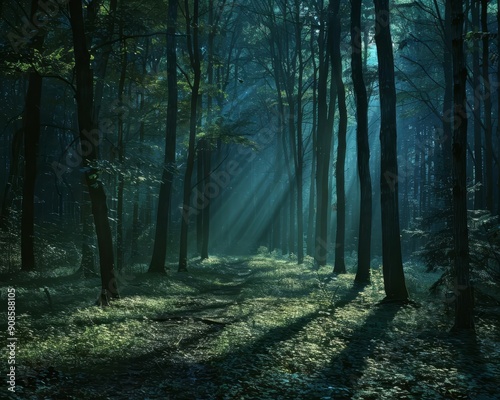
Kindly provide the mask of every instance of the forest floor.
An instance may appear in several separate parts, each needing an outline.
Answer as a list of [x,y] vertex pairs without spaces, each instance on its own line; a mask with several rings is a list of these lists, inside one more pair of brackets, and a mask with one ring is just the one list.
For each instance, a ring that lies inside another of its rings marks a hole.
[[[479,302],[477,309],[477,336],[449,334],[453,314],[441,297],[429,295],[427,289],[438,276],[422,272],[414,265],[406,270],[408,285],[415,304],[403,306],[377,304],[384,296],[380,269],[373,270],[373,284],[363,288],[354,288],[352,272],[332,278],[330,266],[315,272],[309,262],[301,266],[282,258],[262,255],[247,258],[213,257],[203,262],[193,260],[187,273],[170,272],[160,276],[143,273],[146,267],[139,265],[119,278],[121,298],[104,310],[93,305],[100,279],[87,280],[57,271],[50,276],[22,275],[1,284],[3,302],[8,285],[16,289],[18,351],[16,357],[16,395],[11,399],[180,399],[292,399],[464,399],[491,400],[500,398],[500,329],[498,304]],[[7,392],[5,380],[0,398]]]

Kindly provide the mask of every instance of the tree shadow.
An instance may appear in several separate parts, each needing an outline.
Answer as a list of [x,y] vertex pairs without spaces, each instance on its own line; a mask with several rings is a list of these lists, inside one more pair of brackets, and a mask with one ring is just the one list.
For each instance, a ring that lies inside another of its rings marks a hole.
[[324,384],[324,378],[328,379],[332,384],[332,388],[340,388],[345,391],[335,393],[335,399],[350,399],[352,395],[351,391],[363,376],[367,361],[369,357],[374,355],[374,351],[378,342],[386,338],[389,326],[403,305],[396,303],[392,304],[377,304],[371,314],[366,318],[364,322],[351,336],[347,338],[348,344],[343,350],[332,358],[329,363],[320,373],[321,380],[318,384]]

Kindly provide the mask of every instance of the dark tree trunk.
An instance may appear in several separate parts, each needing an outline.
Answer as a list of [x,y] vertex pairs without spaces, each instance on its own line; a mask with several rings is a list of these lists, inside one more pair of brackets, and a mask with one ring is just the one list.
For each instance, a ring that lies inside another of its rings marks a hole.
[[[141,189],[142,184],[137,183],[134,195],[132,230],[131,258],[132,262],[138,261],[139,251],[139,238],[141,227],[139,205]],[[143,117],[141,118],[139,130],[139,139],[140,145],[139,152],[139,156],[142,164],[143,146],[145,135],[145,119],[144,115],[145,107],[145,95],[143,91],[140,95],[139,106],[140,112]],[[143,58],[141,83],[143,87],[147,72],[147,61],[149,50],[149,38],[146,38],[145,49],[145,53]],[[167,70],[169,61],[167,60]],[[168,84],[168,76],[167,78],[167,86]],[[171,93],[170,89],[168,93]]]
[[311,130],[312,144],[312,155],[311,166],[310,181],[309,204],[308,219],[307,242],[307,254],[312,257],[314,257],[315,229],[315,203],[316,187],[315,183],[316,167],[316,158],[317,154],[316,150],[317,144],[317,102],[315,101],[317,93],[317,69],[314,48],[314,35],[311,33],[311,41],[310,45],[313,68],[313,73],[314,77],[312,91],[313,89],[312,120],[312,126]]
[[83,277],[89,277],[95,274],[96,267],[95,264],[93,246],[93,242],[95,235],[92,224],[92,210],[88,190],[86,190],[86,181],[84,177],[81,181],[83,187],[81,196],[82,202],[80,212],[80,218],[82,226],[82,256],[80,268]]
[[7,184],[5,186],[0,219],[0,229],[6,232],[9,228],[9,218],[16,191],[18,190],[20,174],[20,157],[24,134],[24,129],[15,129],[13,136],[11,150],[11,160]]
[[[211,199],[209,199],[207,205],[203,208],[202,213],[202,235],[200,256],[202,260],[209,258],[208,249],[209,240],[210,222],[210,203]],[[204,143],[203,156],[204,182],[204,186],[210,184],[211,178],[211,152],[209,143],[205,139]]]
[[[481,115],[480,74],[479,40],[475,39],[473,41],[473,76],[472,93],[474,93],[473,102],[474,130],[474,185],[478,184],[482,185],[483,179],[482,137]],[[480,3],[475,1],[472,5],[472,18],[473,30],[479,31],[480,27],[479,21],[480,23],[479,13]],[[484,190],[481,186],[480,190],[476,190],[474,194],[474,209],[484,209],[483,198]]]
[[333,132],[333,110],[335,110],[337,94],[335,85],[331,85],[330,90],[330,104],[327,103],[328,82],[330,53],[327,49],[332,43],[331,16],[334,15],[333,4],[331,1],[327,11],[328,19],[328,23],[326,28],[324,22],[320,25],[318,37],[318,57],[319,61],[318,70],[318,88],[317,107],[318,111],[317,134],[317,156],[316,180],[317,192],[315,250],[315,263],[317,267],[326,265],[328,248],[327,236],[328,226],[329,191],[328,182],[329,166]]
[[341,20],[339,14],[339,6],[337,6],[333,18],[332,34],[333,38],[333,42],[331,48],[332,54],[331,58],[332,62],[332,68],[335,78],[335,83],[338,95],[339,119],[336,171],[337,209],[337,217],[335,247],[335,256],[334,273],[341,274],[346,272],[344,257],[345,255],[345,220],[346,216],[345,183],[346,133],[347,135],[347,112],[345,88],[342,76],[342,58],[340,46],[341,38]]
[[[35,211],[34,207],[39,143],[40,137],[40,109],[42,90],[42,77],[35,70],[29,74],[29,80],[24,113],[23,118],[24,142],[24,157],[25,161],[22,204],[21,235],[21,269],[24,271],[30,271],[35,269],[34,233],[34,223]],[[43,35],[37,35],[33,40],[32,50],[41,51],[43,44]],[[31,9],[31,19],[38,10],[38,1],[32,0]]]
[[304,167],[303,140],[303,113],[302,102],[303,80],[303,64],[302,41],[302,25],[300,19],[300,2],[295,0],[295,38],[297,47],[296,52],[298,56],[298,81],[296,110],[297,118],[297,139],[296,162],[296,175],[297,205],[297,260],[298,264],[302,264],[304,260],[304,234],[303,195],[303,171]]
[[99,142],[99,131],[93,128],[97,125],[93,123],[92,117],[93,103],[93,82],[92,71],[90,67],[90,55],[87,47],[83,16],[82,3],[77,0],[70,0],[69,5],[71,28],[72,28],[75,57],[76,87],[76,96],[81,147],[87,149],[88,155],[84,157],[83,162],[84,173],[91,201],[98,245],[101,277],[101,295],[99,300],[101,305],[108,305],[108,294],[112,297],[118,297],[118,290],[114,270],[113,238],[108,218],[108,211],[106,201],[106,196],[103,185],[98,176],[99,171],[92,167],[92,163],[97,160],[97,146]]
[[[497,162],[497,214],[500,223],[500,161],[499,159]],[[497,120],[497,153],[495,154],[500,154],[500,122]],[[500,27],[500,0],[497,0],[497,26]],[[497,118],[500,118],[500,90],[497,90],[498,95],[497,100]],[[500,60],[497,60],[497,82],[500,82]],[[500,49],[500,35],[497,35],[497,49]]]
[[484,180],[486,196],[485,205],[488,210],[493,212],[493,172],[493,154],[492,131],[492,118],[491,114],[492,110],[491,89],[489,75],[489,44],[488,25],[487,21],[488,17],[487,12],[488,0],[481,0],[481,23],[483,35],[483,48],[482,67],[484,98],[484,104],[485,140],[485,180]]
[[[214,16],[214,7],[213,0],[209,0],[208,7],[208,24],[210,28],[208,35],[207,48],[208,61],[207,66],[207,81],[209,88],[212,88],[214,83],[214,42],[217,28]],[[209,256],[208,252],[210,228],[210,217],[211,199],[208,199],[208,203],[202,210],[202,229],[200,255],[202,260],[207,259]],[[212,158],[211,143],[207,140],[204,141],[203,156],[203,168],[204,172],[203,177],[205,186],[210,184],[211,176],[211,166]],[[207,94],[207,123],[210,127],[213,121],[212,115],[213,97],[209,90]]]
[[381,177],[380,181],[381,195],[382,250],[384,285],[387,301],[406,301],[409,295],[406,288],[402,261],[400,235],[398,201],[398,175],[397,152],[396,101],[396,96],[392,44],[389,15],[389,0],[375,0],[376,32],[375,39],[377,48],[381,121],[380,133],[381,149]]
[[[100,113],[105,84],[105,77],[108,63],[112,48],[111,43],[107,44],[112,39],[116,18],[117,0],[110,0],[108,18],[106,26],[106,35],[102,52],[96,63],[96,68],[95,91],[93,102],[93,120],[98,122]],[[82,197],[82,205],[80,209],[82,225],[82,250],[81,269],[83,276],[87,276],[92,275],[95,271],[94,252],[92,243],[96,234],[92,231],[92,208],[88,194],[83,190]],[[93,2],[90,6],[89,16],[92,21],[91,26],[95,22],[97,15],[97,2]],[[89,46],[91,41],[87,36],[87,46]],[[85,176],[82,183],[86,185]]]
[[[453,73],[450,67],[452,63],[451,36],[451,11],[449,2],[447,0],[445,6],[444,35],[445,42],[444,47],[443,68],[445,85],[445,89],[443,105],[443,134],[441,140],[440,139],[443,155],[443,161],[444,165],[442,176],[444,187],[448,186],[452,168],[452,160],[449,149],[451,148],[452,134],[452,120],[451,115],[453,108]],[[450,196],[447,196],[447,204],[450,204]]]
[[[116,262],[117,270],[121,272],[124,266],[124,234],[123,230],[124,204],[124,191],[125,187],[124,174],[124,163],[125,145],[123,136],[124,128],[124,113],[119,111],[118,118],[118,144],[117,142],[119,167],[118,179],[117,208],[116,245]],[[122,55],[120,76],[119,78],[118,97],[119,105],[123,106],[123,96],[127,66],[127,52],[126,43],[123,39],[120,48]],[[120,22],[119,36],[123,37],[123,18]]]
[[191,180],[194,167],[195,149],[195,139],[196,135],[198,118],[198,102],[201,74],[201,60],[199,42],[199,29],[198,25],[199,13],[199,0],[194,0],[192,19],[189,13],[189,1],[185,0],[186,26],[187,43],[191,66],[193,70],[194,76],[191,91],[189,139],[188,152],[184,182],[180,243],[178,272],[187,271],[188,238],[189,216],[191,193]]
[[357,166],[360,183],[360,217],[358,239],[358,266],[355,281],[361,283],[370,283],[370,277],[371,233],[372,225],[372,186],[369,165],[370,153],[368,135],[368,99],[363,76],[363,67],[361,37],[361,14],[362,0],[351,0],[351,45],[352,49],[351,62],[352,77],[355,95],[356,105],[356,115],[357,125],[356,129],[357,151]]
[[464,57],[464,45],[463,32],[464,16],[461,0],[449,0],[451,4],[452,20],[452,45],[454,89],[454,115],[452,156],[453,164],[453,214],[455,285],[455,322],[453,330],[474,330],[473,307],[473,291],[470,283],[469,268],[469,249],[467,219],[466,157],[467,149],[467,124],[466,99],[466,84],[467,72]]
[[165,273],[166,250],[168,234],[169,212],[171,201],[173,180],[176,167],[176,140],[178,100],[176,46],[176,38],[175,38],[177,14],[177,1],[173,0],[169,0],[168,5],[167,48],[167,75],[168,95],[165,152],[164,162],[159,196],[154,245],[152,258],[148,272]]
[[203,220],[204,210],[210,199],[205,198],[204,195],[205,182],[204,179],[204,153],[203,149],[204,145],[204,140],[200,139],[197,144],[197,148],[196,167],[197,167],[196,178],[198,184],[195,189],[204,199],[204,207],[197,213],[196,218],[196,237],[197,253],[201,256],[202,243],[203,239]]

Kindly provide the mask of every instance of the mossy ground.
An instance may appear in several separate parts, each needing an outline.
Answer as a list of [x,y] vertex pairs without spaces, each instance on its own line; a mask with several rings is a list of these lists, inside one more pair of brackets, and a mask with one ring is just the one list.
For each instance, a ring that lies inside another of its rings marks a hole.
[[[479,305],[476,337],[451,335],[452,315],[441,298],[427,294],[427,289],[436,277],[419,271],[417,265],[407,269],[407,280],[415,306],[376,305],[384,296],[380,270],[373,270],[372,284],[363,288],[353,288],[354,275],[350,273],[331,279],[331,266],[316,272],[307,261],[302,267],[291,261],[267,254],[247,258],[213,257],[203,262],[191,260],[189,272],[150,276],[140,264],[119,278],[121,297],[105,310],[91,305],[97,296],[98,279],[85,280],[62,270],[47,276],[19,276],[2,285],[2,301],[6,302],[6,287],[16,287],[18,353],[16,399],[377,399],[496,399],[500,397],[500,335],[498,315]],[[45,285],[51,296],[52,308],[48,302]]]

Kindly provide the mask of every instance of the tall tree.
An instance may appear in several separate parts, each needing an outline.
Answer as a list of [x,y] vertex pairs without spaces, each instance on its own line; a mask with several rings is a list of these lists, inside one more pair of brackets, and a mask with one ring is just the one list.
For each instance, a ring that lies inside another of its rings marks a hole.
[[[118,139],[117,143],[118,157],[120,168],[118,175],[117,204],[116,245],[116,266],[118,271],[122,271],[124,266],[124,236],[123,232],[124,210],[124,196],[125,182],[123,169],[124,169],[125,144],[124,135],[124,113],[121,109],[118,114]],[[128,54],[126,41],[123,38],[124,23],[123,16],[120,16],[119,35],[122,39],[120,43],[121,62],[118,89],[118,103],[122,106],[128,59]],[[123,1],[120,5],[123,11]]]
[[159,197],[154,245],[152,258],[148,272],[155,272],[164,273],[169,220],[169,211],[171,203],[174,174],[176,170],[176,142],[178,99],[177,76],[176,33],[177,9],[177,0],[169,0],[168,5],[167,48],[167,76],[168,94],[167,115],[164,162]]
[[382,253],[384,285],[387,301],[406,301],[408,298],[402,262],[398,202],[398,174],[397,149],[396,98],[394,63],[390,25],[389,0],[374,0],[376,21],[375,39],[377,50],[381,122],[380,131],[381,153],[381,178],[380,182],[381,194]]
[[[112,39],[117,19],[116,14],[118,0],[110,0],[109,5],[109,11],[106,17],[104,27],[105,32],[101,42],[97,47],[102,49],[95,62],[95,84],[93,104],[93,120],[99,121],[105,85],[105,78],[108,64],[112,49]],[[94,253],[94,235],[92,224],[92,213],[91,204],[88,191],[84,189],[82,192],[82,204],[80,210],[80,215],[82,226],[82,247],[81,270],[84,276],[91,275],[95,272]],[[98,1],[94,1],[89,4],[88,12],[94,26],[99,11]],[[90,42],[90,35],[95,33],[90,31],[87,35],[87,42]],[[82,180],[83,185],[86,185],[85,176]]]
[[368,99],[363,74],[362,48],[361,41],[362,36],[361,21],[362,0],[351,0],[351,71],[355,96],[356,106],[356,118],[357,166],[360,183],[360,217],[358,239],[358,266],[355,281],[361,283],[368,283],[370,280],[370,264],[371,242],[372,216],[372,188],[369,164],[370,153],[368,137]]
[[331,48],[332,54],[331,58],[332,62],[332,70],[337,90],[339,113],[339,118],[338,139],[336,169],[337,215],[336,235],[335,244],[335,256],[334,273],[340,274],[346,272],[344,259],[345,251],[345,223],[346,211],[345,188],[345,169],[346,147],[347,123],[347,116],[346,95],[345,86],[342,77],[343,70],[341,48],[341,20],[339,11],[340,1],[338,1],[337,5],[334,9],[332,31],[333,42]]
[[473,307],[473,292],[470,281],[469,262],[469,247],[467,221],[466,155],[467,151],[467,129],[468,121],[466,109],[466,85],[467,71],[465,62],[463,33],[464,17],[462,0],[449,0],[452,14],[452,44],[454,88],[453,137],[452,153],[453,161],[453,219],[455,292],[456,296],[455,307],[455,323],[452,330],[474,330]]
[[0,211],[0,229],[3,231],[8,231],[9,225],[9,217],[12,205],[15,197],[15,193],[18,189],[20,181],[21,170],[20,166],[21,162],[21,152],[23,141],[23,128],[17,129],[15,127],[11,147],[11,152],[10,165],[7,183],[4,190],[3,196],[2,207]]
[[192,192],[191,183],[194,166],[195,150],[195,143],[198,119],[198,101],[201,78],[201,58],[199,42],[199,0],[194,0],[192,17],[189,11],[189,1],[185,0],[186,35],[189,58],[193,74],[193,80],[191,86],[190,115],[188,153],[184,178],[183,201],[182,212],[180,241],[179,260],[178,271],[187,271],[188,238],[189,216],[191,193]]
[[294,147],[295,172],[297,195],[297,258],[298,264],[302,264],[304,259],[304,229],[303,224],[304,220],[303,209],[303,177],[304,161],[303,138],[303,104],[302,100],[303,94],[303,80],[304,60],[302,48],[302,28],[303,24],[301,20],[301,1],[295,0],[295,4],[294,15],[295,19],[294,23],[295,31],[296,50],[298,65],[298,73],[296,111],[296,131],[297,135],[296,140],[296,150]]
[[[500,124],[497,120],[497,139],[498,137],[497,146],[497,155],[500,151]],[[500,161],[497,159],[497,188],[500,187]],[[500,0],[497,0],[497,27],[500,27]],[[500,221],[500,192],[497,192],[497,214]],[[497,100],[497,115],[500,116],[500,90],[497,90],[498,95]],[[497,60],[497,82],[500,82],[500,60]],[[500,35],[497,35],[497,49],[500,49]]]
[[[474,183],[475,185],[483,183],[483,179],[482,136],[481,106],[480,67],[479,42],[476,36],[474,37],[473,44],[473,68],[472,70],[473,74],[472,93],[474,93],[472,108],[473,106],[474,138]],[[471,5],[471,9],[473,29],[476,32],[480,31],[479,14],[480,3],[477,1]],[[484,191],[482,187],[480,190],[476,190],[474,196],[474,209],[483,209],[483,195]],[[450,69],[448,65],[446,69]]]
[[493,193],[494,189],[493,182],[493,153],[492,130],[492,118],[491,114],[492,110],[491,92],[491,88],[489,76],[489,65],[490,59],[489,45],[490,37],[488,33],[488,15],[487,11],[488,7],[488,0],[481,0],[481,22],[483,47],[482,58],[482,72],[484,96],[485,152],[485,179],[486,199],[485,204],[487,209],[491,212],[493,212]]
[[[333,44],[333,31],[331,27],[333,24],[333,17],[335,13],[336,2],[330,1],[326,13],[321,3],[319,11],[320,15],[319,19],[320,23],[318,30],[318,59],[317,122],[317,135],[316,158],[317,162],[316,173],[316,183],[317,191],[316,212],[315,261],[317,267],[326,265],[328,248],[327,242],[329,197],[329,184],[328,180],[333,131],[333,117],[336,104],[337,94],[336,85],[331,84],[328,91],[328,80],[330,72],[329,66],[331,52],[327,49]],[[329,102],[326,100],[329,96]]]
[[118,297],[117,282],[115,278],[114,265],[113,242],[111,229],[109,223],[106,196],[103,185],[99,177],[99,172],[94,164],[98,160],[97,147],[100,142],[100,125],[93,121],[92,115],[93,105],[93,76],[90,64],[90,54],[88,50],[82,7],[82,3],[77,0],[69,0],[70,21],[72,30],[75,59],[76,91],[76,96],[80,144],[81,148],[86,148],[86,154],[83,158],[83,169],[91,201],[92,211],[98,244],[101,279],[101,292],[99,300],[100,304],[104,306],[109,305],[109,297]]
[[[22,204],[21,235],[21,268],[25,271],[35,270],[34,231],[34,225],[35,209],[34,205],[35,197],[35,186],[37,171],[39,141],[40,139],[40,111],[42,91],[42,77],[38,71],[31,71],[29,75],[29,80],[23,117],[24,149],[24,157],[25,161]],[[43,35],[38,34],[34,38],[31,48],[34,56],[41,51],[44,39]],[[38,11],[38,1],[32,0],[30,17],[32,20],[34,16]]]

